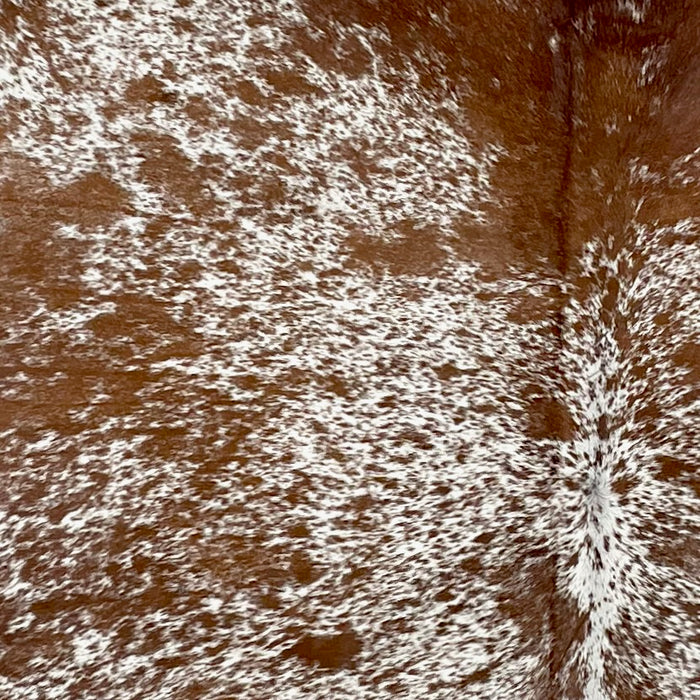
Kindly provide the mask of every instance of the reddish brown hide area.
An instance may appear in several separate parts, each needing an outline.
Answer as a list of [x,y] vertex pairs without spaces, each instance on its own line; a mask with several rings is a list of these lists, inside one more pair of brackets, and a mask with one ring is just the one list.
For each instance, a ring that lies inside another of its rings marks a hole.
[[[700,60],[698,54],[700,15],[697,4],[682,0],[666,3],[651,3],[642,23],[608,0],[596,2],[553,0],[541,3],[448,2],[391,2],[387,0],[329,3],[306,0],[307,16],[329,36],[340,27],[377,27],[388,33],[387,62],[399,69],[411,66],[419,71],[421,86],[435,99],[451,96],[464,114],[465,128],[476,144],[499,143],[504,151],[491,176],[499,203],[485,206],[490,225],[487,230],[467,220],[460,232],[464,251],[498,265],[499,260],[562,269],[574,258],[584,241],[616,231],[622,234],[639,197],[643,197],[640,219],[651,221],[676,220],[697,211],[698,195],[669,181],[663,189],[639,185],[636,192],[627,185],[632,157],[658,172],[666,172],[674,159],[684,154],[700,129],[700,112],[695,108],[700,94]],[[659,58],[661,67],[650,68],[645,79],[644,63]],[[401,78],[394,78],[393,90],[403,90]],[[313,54],[314,44],[307,39],[302,45]],[[341,38],[334,49],[342,55]],[[339,70],[349,63],[339,60]]]
[[[309,0],[303,4],[314,25],[332,37],[341,26],[350,31],[353,25],[379,28],[389,35],[384,57],[387,66],[397,69],[385,78],[395,92],[405,90],[400,71],[411,67],[420,74],[420,86],[432,100],[453,99],[464,117],[459,125],[478,148],[496,142],[503,150],[491,178],[498,203],[483,203],[489,226],[485,228],[468,219],[456,230],[463,255],[483,260],[490,269],[502,271],[506,264],[524,264],[550,271],[563,265],[561,236],[561,181],[567,164],[570,101],[566,57],[552,52],[549,42],[558,24],[567,20],[567,8],[555,0],[537,3],[460,2],[412,1],[397,3],[388,0],[330,3]],[[301,45],[313,52],[313,43],[306,38]],[[338,44],[342,52],[343,41],[338,34]],[[347,64],[339,61],[340,71]]]
[[[46,107],[13,77],[0,127],[20,140],[2,152],[0,239],[4,373],[12,380],[0,403],[0,458],[6,478],[0,564],[19,575],[0,614],[0,685],[22,694],[61,675],[67,696],[108,696],[122,682],[124,697],[261,698],[390,697],[683,698],[692,602],[678,595],[698,560],[683,494],[698,496],[692,427],[677,430],[684,407],[698,392],[698,344],[681,312],[694,302],[658,259],[658,248],[697,243],[696,234],[671,227],[698,212],[697,163],[690,156],[700,128],[700,5],[692,2],[521,0],[298,0],[290,16],[250,0],[221,3],[74,3],[106,37],[102,62],[82,40],[86,18],[38,1],[0,0],[0,35],[36,90],[51,85]],[[633,236],[643,227],[663,231],[644,249]],[[653,290],[630,303],[632,282],[642,279]],[[616,531],[602,536],[601,523],[614,510]],[[88,166],[65,178],[68,161]],[[144,664],[111,671],[122,658]],[[600,689],[585,688],[597,668]],[[92,646],[90,666],[79,646]]]
[[[700,36],[700,10],[697,3],[680,1],[665,3],[650,3],[643,22],[636,22],[630,14],[614,10],[611,2],[573,3],[574,22],[567,30],[572,70],[572,113],[571,152],[567,198],[570,202],[567,246],[575,253],[584,241],[613,236],[617,248],[627,240],[628,223],[633,219],[652,225],[671,224],[685,217],[696,215],[700,204],[697,188],[685,186],[671,174],[673,161],[686,154],[700,131],[700,113],[696,107],[700,98],[700,62],[696,53]],[[655,183],[636,180],[630,174],[633,166],[646,168],[657,177]],[[577,31],[576,22],[588,30]]]

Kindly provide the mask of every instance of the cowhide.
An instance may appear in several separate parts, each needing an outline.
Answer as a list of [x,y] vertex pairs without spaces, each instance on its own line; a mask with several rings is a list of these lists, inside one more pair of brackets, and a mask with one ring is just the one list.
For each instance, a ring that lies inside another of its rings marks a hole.
[[700,698],[698,462],[700,458],[700,2],[684,0],[0,0],[0,475],[0,699],[5,700],[247,700],[480,699],[682,700]]

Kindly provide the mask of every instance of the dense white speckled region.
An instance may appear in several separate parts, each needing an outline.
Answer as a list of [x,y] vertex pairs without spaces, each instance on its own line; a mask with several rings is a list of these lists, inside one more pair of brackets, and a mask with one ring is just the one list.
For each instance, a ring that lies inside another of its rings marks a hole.
[[144,700],[497,699],[674,700],[700,697],[698,502],[700,297],[698,96],[698,7],[676,0],[659,9],[645,1],[313,0],[0,0],[0,460],[5,489],[0,494],[0,700]]

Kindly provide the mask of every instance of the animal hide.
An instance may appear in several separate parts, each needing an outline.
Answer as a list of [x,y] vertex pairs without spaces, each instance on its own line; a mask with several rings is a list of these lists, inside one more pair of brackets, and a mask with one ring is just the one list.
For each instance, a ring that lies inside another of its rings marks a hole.
[[0,0],[0,360],[0,563],[0,699],[5,700],[271,700],[500,699],[673,700],[700,698],[698,461],[700,457],[700,142],[700,2],[677,0]]

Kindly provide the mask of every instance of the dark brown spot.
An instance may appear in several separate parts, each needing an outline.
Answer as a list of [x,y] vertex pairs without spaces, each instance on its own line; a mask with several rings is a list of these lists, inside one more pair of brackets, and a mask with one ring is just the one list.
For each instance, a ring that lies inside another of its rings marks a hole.
[[445,588],[437,592],[435,596],[435,600],[439,602],[447,602],[454,599],[454,592],[449,588]]
[[488,668],[482,668],[470,674],[462,679],[459,684],[459,687],[462,688],[472,684],[482,682],[488,679],[491,674],[491,670]]
[[354,666],[354,659],[362,649],[362,644],[358,635],[354,631],[350,630],[333,635],[318,636],[312,635],[305,635],[291,647],[283,652],[283,658],[295,656],[306,663],[311,664],[316,664],[322,668],[334,670]]
[[265,100],[265,98],[256,84],[249,80],[241,80],[236,85],[236,93],[239,98],[248,104],[255,106],[261,105]]
[[140,79],[134,80],[129,83],[126,93],[127,100],[134,102],[143,101],[151,103],[161,102],[164,103],[174,103],[177,99],[177,95],[167,90],[162,82],[153,75],[147,75]]
[[561,440],[569,440],[572,436],[572,420],[566,405],[556,398],[549,396],[535,396],[529,400],[527,411],[527,419],[525,434],[529,437],[536,439]]
[[470,557],[465,559],[460,563],[460,567],[462,570],[474,575],[480,574],[483,568],[480,559],[477,557]]
[[307,553],[302,551],[297,551],[292,554],[290,566],[290,570],[297,582],[303,585],[307,585],[319,579],[320,573],[316,568]]
[[693,475],[697,473],[697,465],[686,461],[669,456],[663,456],[657,459],[660,466],[659,477],[664,480],[670,480],[677,479],[686,474]]
[[462,375],[460,371],[453,363],[447,363],[433,368],[433,369],[438,377],[443,381],[447,381],[453,378]]
[[259,600],[261,606],[268,609],[279,609],[281,606],[281,602],[279,598],[276,594],[272,593],[266,593],[261,596]]
[[310,533],[308,528],[305,524],[301,523],[293,526],[289,531],[289,536],[295,538],[305,538],[309,537]]
[[161,668],[170,669],[180,667],[186,665],[188,662],[186,657],[180,656],[174,656],[170,657],[166,657],[158,659],[154,662],[155,666]]
[[287,95],[314,95],[318,96],[323,95],[325,91],[319,87],[314,85],[308,81],[295,70],[278,70],[267,72],[265,76],[266,80],[273,88],[275,92]]

